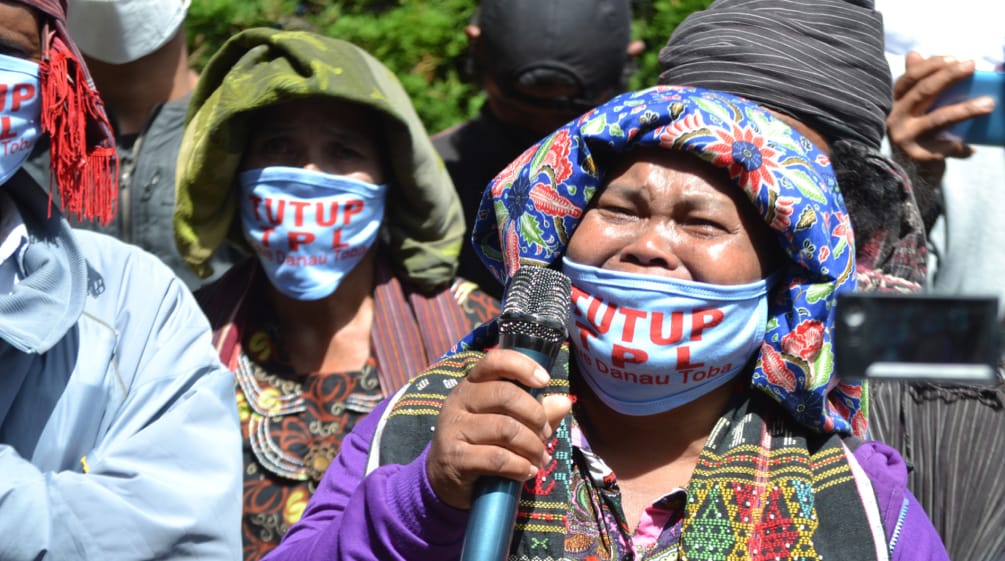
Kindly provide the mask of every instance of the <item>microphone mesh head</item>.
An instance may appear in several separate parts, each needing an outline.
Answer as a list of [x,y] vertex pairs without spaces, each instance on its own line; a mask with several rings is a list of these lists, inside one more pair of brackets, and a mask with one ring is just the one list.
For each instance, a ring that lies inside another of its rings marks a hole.
[[562,272],[539,266],[522,266],[512,278],[505,294],[499,327],[502,334],[510,334],[521,333],[559,340],[565,338],[565,328],[571,302],[571,287],[569,278]]

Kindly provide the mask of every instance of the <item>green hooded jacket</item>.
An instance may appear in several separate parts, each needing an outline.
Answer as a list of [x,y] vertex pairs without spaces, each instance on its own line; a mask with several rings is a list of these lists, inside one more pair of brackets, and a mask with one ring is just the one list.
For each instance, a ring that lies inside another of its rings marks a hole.
[[236,175],[252,128],[247,115],[262,108],[304,98],[328,97],[364,105],[378,117],[391,179],[382,231],[396,275],[422,290],[431,291],[444,286],[453,280],[464,232],[464,218],[455,189],[407,95],[393,73],[373,57],[351,43],[307,32],[254,28],[238,33],[225,43],[205,67],[190,103],[179,157],[176,184],[175,236],[179,250],[189,267],[204,279],[212,273],[208,263],[211,255],[226,239],[247,249],[239,220]]

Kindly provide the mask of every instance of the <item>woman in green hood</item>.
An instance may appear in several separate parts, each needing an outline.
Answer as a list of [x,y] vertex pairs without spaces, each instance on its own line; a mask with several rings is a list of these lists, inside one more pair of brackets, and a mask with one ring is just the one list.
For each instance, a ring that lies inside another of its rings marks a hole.
[[235,372],[245,447],[243,540],[245,560],[260,559],[298,518],[346,433],[379,402],[449,349],[451,343],[497,312],[497,304],[467,282],[454,277],[465,224],[455,190],[404,90],[390,71],[370,55],[350,43],[305,32],[252,29],[233,36],[206,66],[190,106],[180,154],[177,184],[176,241],[190,268],[207,277],[209,257],[226,239],[245,248],[252,256],[196,295],[211,322],[220,359]]

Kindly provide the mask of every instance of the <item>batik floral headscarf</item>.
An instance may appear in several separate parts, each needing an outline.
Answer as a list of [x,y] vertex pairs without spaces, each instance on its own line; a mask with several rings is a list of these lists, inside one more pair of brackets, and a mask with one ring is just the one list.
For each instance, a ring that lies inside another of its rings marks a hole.
[[[752,102],[731,95],[695,88],[663,86],[618,96],[558,130],[522,154],[488,185],[474,226],[473,239],[482,261],[505,284],[520,266],[550,266],[558,262],[593,196],[602,188],[608,168],[620,154],[642,146],[687,152],[725,170],[753,203],[790,258],[769,301],[769,322],[752,377],[753,385],[772,396],[801,423],[817,431],[866,434],[864,393],[860,384],[840,381],[834,377],[833,328],[836,295],[855,290],[854,241],[849,218],[826,155],[799,133]],[[474,332],[462,345],[475,346],[484,333]]]

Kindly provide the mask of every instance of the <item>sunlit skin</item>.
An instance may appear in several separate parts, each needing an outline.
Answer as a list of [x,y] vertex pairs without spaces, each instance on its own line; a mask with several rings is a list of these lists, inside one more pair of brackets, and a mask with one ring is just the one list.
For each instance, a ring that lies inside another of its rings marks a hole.
[[[776,269],[784,256],[776,239],[744,194],[726,177],[725,172],[686,154],[654,149],[636,151],[612,167],[607,181],[573,233],[566,254],[577,262],[613,270],[719,284],[741,284],[759,280]],[[539,401],[507,379],[538,389],[547,383],[547,373],[527,357],[511,350],[493,350],[487,354],[449,395],[440,414],[426,466],[431,483],[441,500],[459,508],[469,508],[473,484],[481,475],[497,475],[519,480],[531,478],[549,460],[542,442],[572,406],[565,396],[550,396]],[[620,415],[599,401],[586,387],[579,388],[576,415],[593,449],[617,473],[625,515],[631,529],[636,527],[644,508],[675,487],[687,485],[705,440],[726,406],[732,386],[728,384],[669,412],[639,417]]]
[[966,158],[974,154],[975,148],[957,139],[939,134],[945,128],[966,120],[991,113],[995,106],[995,100],[987,96],[981,96],[934,108],[934,101],[950,87],[975,73],[976,63],[972,60],[958,60],[954,57],[938,56],[925,57],[913,50],[906,55],[904,72],[895,80],[893,106],[886,120],[889,137],[895,157],[900,161],[906,161],[914,166],[914,173],[925,181],[915,187],[928,188],[939,185],[945,172],[946,158]]
[[41,15],[34,9],[24,5],[0,0],[0,22],[4,22],[0,27],[0,54],[39,62],[41,54]]
[[[319,98],[281,104],[257,112],[249,121],[254,124],[241,166],[245,170],[274,166],[298,167],[307,170],[345,176],[362,181],[379,184],[386,180],[375,122],[379,122],[370,112],[350,103]],[[333,294],[321,300],[301,301],[286,296],[269,284],[270,299],[279,322],[285,348],[295,371],[303,374],[355,370],[361,368],[370,356],[370,338],[374,315],[372,291],[375,281],[376,244],[355,268],[347,274]]]
[[607,185],[584,215],[569,243],[566,256],[579,263],[616,271],[716,284],[732,285],[753,282],[767,275],[777,265],[779,248],[768,227],[741,190],[731,182],[725,172],[684,153],[655,149],[641,151],[627,165],[614,170]]

